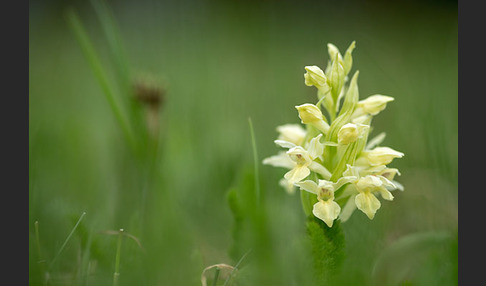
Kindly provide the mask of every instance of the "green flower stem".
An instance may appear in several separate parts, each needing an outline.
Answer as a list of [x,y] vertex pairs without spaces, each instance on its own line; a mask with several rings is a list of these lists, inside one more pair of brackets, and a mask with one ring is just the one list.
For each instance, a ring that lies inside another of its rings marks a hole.
[[319,285],[332,285],[332,278],[339,273],[344,259],[345,237],[339,220],[334,221],[332,228],[330,228],[321,220],[313,216],[308,216],[306,225],[313,262],[315,278],[319,283]]

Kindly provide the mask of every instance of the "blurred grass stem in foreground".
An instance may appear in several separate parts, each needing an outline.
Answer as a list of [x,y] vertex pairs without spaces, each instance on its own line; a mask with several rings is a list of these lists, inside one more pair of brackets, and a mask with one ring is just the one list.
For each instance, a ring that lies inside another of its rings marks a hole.
[[133,148],[135,148],[135,144],[133,136],[133,133],[130,128],[126,118],[116,98],[113,88],[109,82],[106,74],[90,40],[79,18],[72,9],[67,11],[67,19],[86,57],[95,76],[98,81],[109,104],[118,122],[129,145]]
[[83,212],[78,220],[69,234],[61,246],[58,252],[49,265],[49,269],[52,269],[59,256],[60,256],[70,239],[80,223],[86,214],[86,212]]

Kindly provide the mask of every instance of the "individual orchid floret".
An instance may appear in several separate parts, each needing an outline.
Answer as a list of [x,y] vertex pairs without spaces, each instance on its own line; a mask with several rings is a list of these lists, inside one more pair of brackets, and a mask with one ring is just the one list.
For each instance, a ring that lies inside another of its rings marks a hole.
[[298,146],[298,145],[302,146],[304,142],[307,133],[305,129],[299,124],[286,124],[277,127],[277,131],[279,132],[278,140],[280,140],[290,142]]
[[367,166],[352,166],[348,164],[345,172],[343,172],[343,176],[349,178],[353,177],[358,179],[348,181],[351,183],[350,187],[344,190],[338,197],[338,199],[349,197],[340,215],[341,221],[345,221],[349,218],[356,208],[360,209],[363,212],[372,220],[376,212],[381,206],[381,204],[375,194],[378,193],[386,200],[393,200],[393,195],[389,192],[396,189],[403,189],[403,186],[392,180],[395,174],[399,174],[397,169],[392,169],[385,166],[365,167]]
[[310,172],[309,166],[313,160],[305,149],[300,146],[296,146],[287,151],[288,156],[296,163],[295,167],[284,175],[284,178],[290,182],[293,183],[297,182],[303,179],[309,175],[311,171]]
[[387,166],[383,165],[372,166],[368,165],[358,165],[352,166],[348,164],[345,172],[343,172],[343,176],[355,176],[359,178],[364,177],[368,175],[372,175],[378,178],[383,181],[384,185],[386,186],[388,190],[392,191],[396,189],[403,191],[403,186],[393,179],[397,175],[401,175],[398,169],[394,168],[388,168]]
[[389,96],[381,95],[372,95],[365,99],[360,101],[357,103],[357,107],[353,115],[353,119],[364,115],[372,115],[374,116],[378,114],[378,113],[386,108],[388,102],[390,102],[394,100],[394,98]]
[[390,201],[393,200],[393,196],[386,188],[387,184],[382,179],[377,176],[369,175],[361,178],[356,182],[355,186],[359,193],[355,198],[355,203],[357,208],[367,215],[369,219],[373,219],[377,210],[381,207],[381,204],[374,194],[376,192],[380,193],[383,198]]
[[294,107],[298,110],[300,119],[303,124],[309,124],[313,126],[323,133],[327,134],[329,130],[329,124],[324,120],[324,116],[321,111],[315,104],[304,104]]
[[372,166],[387,165],[392,162],[393,158],[400,158],[404,156],[404,153],[391,149],[393,148],[385,147],[375,147],[374,149],[366,151],[363,152],[362,158],[363,158]]
[[397,189],[401,191],[405,191],[403,185],[396,181],[394,179],[396,175],[401,175],[398,169],[394,168],[389,168],[385,167],[381,169],[381,170],[374,173],[374,175],[380,176],[388,180],[394,186],[392,187],[388,187],[388,190],[392,191],[393,190]]
[[324,72],[317,66],[313,65],[314,66],[307,66],[305,67],[306,73],[304,74],[305,84],[305,85],[310,86],[314,86],[323,93],[327,93],[328,92],[330,88],[328,84],[328,80]]
[[338,217],[341,210],[339,204],[334,201],[334,192],[340,188],[341,186],[350,181],[355,179],[355,177],[344,177],[339,180],[335,183],[331,181],[323,180],[319,180],[318,184],[312,180],[308,180],[294,184],[297,186],[306,191],[317,195],[318,202],[314,204],[312,212],[315,216],[323,221],[330,227],[332,227],[334,220]]
[[321,174],[323,177],[328,178],[331,176],[330,172],[321,165],[313,160],[317,158],[322,155],[324,147],[319,141],[323,134],[319,134],[319,135],[311,140],[309,144],[308,150],[307,150],[300,146],[296,146],[291,148],[287,153],[291,160],[295,162],[296,164],[293,169],[286,173],[284,177],[288,182],[293,184],[300,181],[309,175],[311,171],[311,169],[316,172]]

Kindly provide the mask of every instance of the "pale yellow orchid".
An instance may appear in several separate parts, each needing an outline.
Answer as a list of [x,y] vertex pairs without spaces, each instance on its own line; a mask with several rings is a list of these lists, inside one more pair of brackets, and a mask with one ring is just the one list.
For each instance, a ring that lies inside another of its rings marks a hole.
[[387,165],[392,162],[393,158],[400,158],[404,156],[404,153],[400,152],[388,147],[375,147],[375,148],[371,150],[364,150],[360,159],[361,160],[365,159],[369,165],[374,166]]
[[384,199],[390,201],[394,198],[392,194],[387,189],[382,176],[367,175],[367,176],[361,178],[356,182],[355,186],[359,193],[355,198],[355,203],[358,209],[365,213],[369,219],[373,219],[376,212],[381,206],[381,204],[374,194],[375,192],[379,192]]
[[329,227],[332,227],[334,220],[339,216],[341,209],[339,205],[334,200],[334,192],[347,183],[356,180],[356,177],[352,176],[353,177],[342,177],[335,183],[331,181],[323,180],[318,180],[318,184],[312,180],[308,180],[296,183],[295,185],[306,191],[317,195],[318,202],[313,205],[313,209],[312,213],[318,218],[325,222]]
[[[312,170],[319,173],[325,177],[329,178],[331,174],[325,167],[313,160],[317,158],[322,155],[324,149],[324,145],[319,141],[323,134],[319,134],[319,135],[312,139],[311,140],[307,149],[307,150],[300,146],[296,146],[292,147],[286,152],[290,159],[296,163],[293,169],[286,173],[284,177],[289,183],[293,184],[300,181],[309,175]],[[285,144],[285,142],[281,142],[279,143]],[[283,146],[289,146],[288,144]]]
[[394,98],[389,96],[376,94],[368,97],[365,99],[358,102],[356,109],[353,114],[352,118],[357,118],[366,115],[370,115],[374,116],[386,108],[388,102],[394,101]]
[[288,152],[280,152],[276,155],[268,157],[263,160],[263,164],[271,165],[277,167],[281,167],[291,170],[284,175],[284,181],[280,181],[280,185],[284,186],[288,192],[292,193],[291,187],[294,183],[303,179],[309,175],[311,170],[319,174],[323,177],[327,179],[331,177],[331,173],[323,166],[314,160],[318,158],[323,154],[324,144],[320,143],[320,139],[322,138],[322,134],[320,134],[308,142],[305,148],[288,141],[278,139],[273,142],[284,148],[289,148]]
[[[377,174],[385,170],[383,168],[371,175],[371,171],[362,167],[357,167],[348,165],[347,170],[343,172],[343,176],[348,177],[355,177],[355,180],[351,181],[352,187],[345,190],[341,196],[343,197],[350,196],[348,201],[344,208],[341,218],[345,222],[352,213],[356,207],[368,216],[368,218],[373,219],[377,210],[382,206],[375,194],[378,193],[386,200],[390,201],[394,198],[390,191],[391,190],[399,188],[385,177]],[[376,167],[375,170],[379,170]]]

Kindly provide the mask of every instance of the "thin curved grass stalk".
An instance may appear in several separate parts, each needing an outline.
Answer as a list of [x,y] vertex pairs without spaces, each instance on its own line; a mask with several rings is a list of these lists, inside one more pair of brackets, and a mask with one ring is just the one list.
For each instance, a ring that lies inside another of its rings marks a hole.
[[63,251],[67,244],[70,239],[83,218],[86,214],[86,212],[83,212],[77,222],[60,248],[58,252],[49,265],[49,269],[51,269]]
[[236,269],[237,271],[238,269],[238,268],[241,263],[244,259],[251,251],[251,249],[245,253],[240,259],[235,266],[231,272],[223,285],[224,286],[226,286],[231,280]]
[[217,284],[217,280],[218,281],[222,270],[231,270],[231,273],[234,269],[234,267],[230,265],[226,264],[217,264],[206,267],[201,274],[201,282],[202,286],[207,286],[207,280],[206,273],[210,270],[214,268],[216,268],[215,273],[213,277],[213,281],[212,284],[213,286]]

